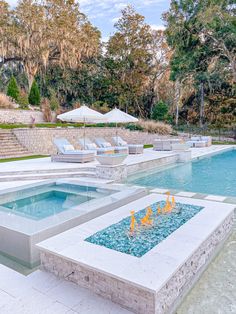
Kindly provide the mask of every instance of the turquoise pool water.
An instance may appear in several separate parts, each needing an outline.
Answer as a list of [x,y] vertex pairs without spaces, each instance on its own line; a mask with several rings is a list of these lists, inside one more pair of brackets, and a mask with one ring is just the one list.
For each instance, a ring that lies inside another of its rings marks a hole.
[[196,160],[189,163],[179,164],[172,166],[165,170],[160,171],[160,169],[153,170],[133,176],[128,179],[128,183],[154,188],[156,187],[163,188],[186,191],[190,191],[199,193],[220,195],[236,197],[236,150],[231,150],[226,152]]
[[75,185],[77,184],[57,184],[53,183],[31,188],[1,196],[0,210],[13,214],[18,215],[35,220],[40,220],[67,210],[96,198],[98,198],[106,195],[106,191],[99,191],[94,187]]
[[2,205],[5,207],[12,213],[19,214],[37,220],[41,219],[57,214],[70,208],[92,199],[91,197],[82,195],[78,195],[66,192],[67,193],[54,190],[51,191],[25,198],[15,201],[4,204]]
[[139,211],[134,215],[139,226],[133,236],[131,236],[129,231],[130,229],[131,217],[126,217],[117,223],[112,225],[107,228],[100,231],[89,237],[85,241],[124,253],[132,255],[136,257],[141,257],[185,223],[200,211],[203,207],[192,205],[177,203],[172,212],[167,214],[157,214],[158,207],[163,208],[165,204],[164,201],[155,203],[150,206],[153,213],[151,217],[153,221],[152,226],[142,227],[140,221],[145,215],[147,210],[146,208]]

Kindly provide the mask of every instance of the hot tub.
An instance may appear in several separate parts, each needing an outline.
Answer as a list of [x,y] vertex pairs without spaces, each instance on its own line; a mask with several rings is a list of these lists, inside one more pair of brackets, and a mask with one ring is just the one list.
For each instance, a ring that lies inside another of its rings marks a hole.
[[81,181],[58,180],[56,181],[46,181],[0,192],[0,252],[5,255],[14,259],[27,267],[35,267],[39,262],[39,254],[35,244],[52,236],[74,227],[80,224],[113,210],[118,207],[146,194],[146,189],[136,187],[128,188],[121,185],[109,185],[99,184],[89,185]]

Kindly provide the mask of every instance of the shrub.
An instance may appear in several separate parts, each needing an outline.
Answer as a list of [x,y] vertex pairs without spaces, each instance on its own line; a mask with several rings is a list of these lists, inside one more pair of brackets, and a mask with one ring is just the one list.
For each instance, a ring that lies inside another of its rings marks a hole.
[[32,105],[39,106],[40,104],[40,94],[38,86],[35,80],[34,80],[32,85],[30,91],[28,99],[30,104]]
[[2,93],[0,93],[0,108],[7,109],[9,109],[13,108],[13,105],[8,96]]
[[151,116],[153,120],[161,121],[165,121],[168,120],[168,107],[163,101],[159,101],[154,107]]
[[103,114],[104,114],[110,111],[110,107],[109,109],[108,104],[102,101],[97,101],[93,103],[91,107],[93,109],[98,111]]
[[41,105],[43,114],[44,121],[47,122],[51,122],[52,120],[52,113],[50,107],[50,101],[46,98],[45,97],[42,101]]
[[167,124],[162,122],[158,122],[153,120],[140,120],[138,123],[138,125],[142,127],[143,131],[147,131],[149,133],[156,133],[162,135],[167,135],[173,133],[172,128],[171,126]]
[[20,93],[16,80],[14,76],[12,76],[8,84],[7,91],[7,95],[13,99],[17,102],[19,98]]
[[18,101],[19,107],[21,109],[29,109],[29,104],[28,97],[27,93],[23,90],[21,90],[20,93]]
[[52,111],[56,111],[58,110],[60,105],[56,93],[54,89],[50,88],[49,90],[50,94],[49,102],[50,108]]
[[143,127],[141,125],[137,124],[127,124],[125,128],[130,130],[131,131],[143,131]]

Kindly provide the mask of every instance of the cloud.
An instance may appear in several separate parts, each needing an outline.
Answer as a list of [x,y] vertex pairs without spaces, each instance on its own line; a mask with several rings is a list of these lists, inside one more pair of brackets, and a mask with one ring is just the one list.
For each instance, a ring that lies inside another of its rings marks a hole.
[[165,30],[165,26],[164,25],[160,25],[152,24],[150,25],[153,30]]
[[117,23],[120,18],[120,16],[116,17],[115,17],[111,19],[111,21],[113,24]]

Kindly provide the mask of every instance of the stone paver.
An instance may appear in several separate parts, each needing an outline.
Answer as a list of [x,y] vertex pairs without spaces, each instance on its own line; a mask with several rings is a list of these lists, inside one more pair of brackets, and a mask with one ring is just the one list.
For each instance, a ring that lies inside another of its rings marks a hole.
[[164,194],[168,192],[170,190],[166,189],[156,188],[152,190],[149,192],[154,193],[159,193],[157,194],[161,193],[159,194]]
[[96,295],[92,292],[84,288],[78,287],[76,284],[59,279],[53,275],[39,270],[27,276],[22,275],[0,264],[0,313],[3,314],[82,314],[132,314],[118,305],[114,303]]
[[224,196],[213,195],[209,195],[205,197],[206,200],[210,200],[215,201],[222,202],[227,198]]
[[186,197],[195,197],[193,196],[197,193],[191,192],[180,192],[175,195]]

